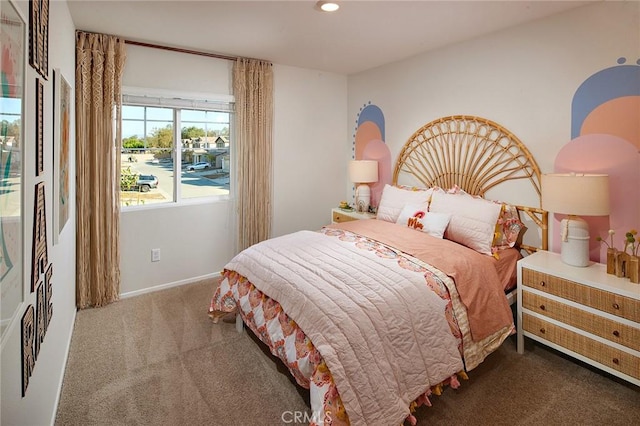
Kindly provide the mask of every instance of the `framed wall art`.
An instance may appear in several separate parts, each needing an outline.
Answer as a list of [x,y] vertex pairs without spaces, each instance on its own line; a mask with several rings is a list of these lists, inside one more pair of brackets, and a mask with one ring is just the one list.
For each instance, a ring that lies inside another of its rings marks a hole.
[[53,146],[54,170],[53,177],[54,199],[53,203],[54,233],[54,244],[58,244],[58,238],[69,218],[69,161],[70,139],[70,120],[72,96],[72,90],[70,85],[64,77],[59,69],[53,69],[54,93],[54,141]]
[[29,63],[44,79],[48,79],[48,58],[49,14],[49,0],[31,0],[29,3],[30,7],[29,40],[30,38],[29,49]]
[[0,336],[4,339],[11,324],[15,322],[24,298],[24,288],[23,283],[24,209],[22,204],[23,194],[23,177],[24,114],[25,74],[27,50],[27,32],[26,21],[12,1],[4,1],[0,2],[0,106],[0,188],[0,265]]
[[37,78],[36,81],[36,151],[36,176],[41,176],[44,171],[44,85],[41,79]]
[[31,284],[30,291],[32,292],[36,289],[36,285],[39,279],[40,275],[46,272],[46,268],[48,264],[48,256],[46,211],[45,186],[45,182],[39,182],[35,185],[34,198],[33,226],[32,245],[32,253]]
[[21,327],[22,345],[21,343],[22,361],[22,397],[25,396],[33,370],[35,366],[35,360],[34,343],[36,331],[35,328],[35,313],[33,305],[29,305],[25,311],[22,318]]

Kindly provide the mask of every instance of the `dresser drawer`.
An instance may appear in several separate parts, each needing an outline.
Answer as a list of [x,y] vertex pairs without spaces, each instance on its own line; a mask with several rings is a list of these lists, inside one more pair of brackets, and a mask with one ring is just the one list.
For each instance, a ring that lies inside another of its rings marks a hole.
[[351,221],[355,220],[358,220],[358,218],[354,217],[334,211],[332,215],[332,221],[338,223]]
[[523,290],[522,297],[522,304],[524,308],[554,319],[560,322],[570,325],[598,336],[620,344],[635,350],[640,351],[640,328],[632,327],[585,311]]
[[523,316],[523,329],[528,332],[548,341],[582,355],[599,363],[636,379],[640,379],[640,358],[589,338],[578,334],[540,319],[524,313]]
[[526,268],[522,268],[522,285],[529,287],[551,294],[618,316],[640,323],[640,300],[636,300],[631,298],[588,286],[579,284],[575,282]]

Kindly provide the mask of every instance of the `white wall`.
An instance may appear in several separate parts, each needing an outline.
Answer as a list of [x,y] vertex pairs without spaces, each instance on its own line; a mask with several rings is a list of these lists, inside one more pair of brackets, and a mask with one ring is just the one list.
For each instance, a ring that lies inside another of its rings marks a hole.
[[122,85],[134,87],[164,89],[190,93],[204,93],[226,95],[232,94],[232,63],[226,60],[151,48],[126,44],[127,55]]
[[[543,173],[552,172],[554,159],[562,146],[570,140],[572,98],[579,85],[595,72],[616,65],[617,58],[624,57],[633,65],[640,57],[640,2],[604,2],[583,7],[561,14],[420,55],[410,59],[351,76],[348,80],[349,123],[354,123],[360,106],[370,101],[381,108],[386,118],[386,139],[394,162],[402,146],[414,132],[429,121],[444,116],[458,114],[477,115],[495,121],[513,132],[531,151]],[[498,194],[502,199],[537,206],[537,199],[529,197],[520,201],[518,191]]]
[[347,167],[344,161],[350,148],[347,142],[347,80],[345,76],[285,66],[274,67],[275,95],[274,155],[273,237],[303,229],[317,229],[331,222],[331,208],[337,206],[340,200],[346,199],[345,184],[347,177]]
[[[298,68],[274,65],[274,155],[273,236],[303,229],[316,229],[330,222],[330,210],[344,195],[345,165],[341,162],[346,152],[346,77]],[[121,293],[128,296],[217,274],[235,253],[236,231],[234,200],[232,196],[228,199],[181,206],[167,205],[161,207],[145,206],[137,210],[124,210],[121,215]],[[123,83],[125,87],[141,87],[164,91],[228,95],[232,94],[231,79],[232,63],[228,61],[128,45]],[[161,262],[151,262],[151,248],[161,248]]]
[[[53,246],[53,183],[53,147],[53,68],[59,68],[71,87],[75,87],[75,29],[65,1],[51,1],[50,6],[49,41],[49,80],[44,82],[44,156],[45,172],[43,176],[35,177],[35,81],[38,74],[26,63],[26,82],[24,131],[26,144],[24,149],[23,174],[25,243],[24,248],[24,278],[25,296],[16,321],[12,323],[2,347],[1,374],[1,425],[41,425],[53,423],[75,316],[75,187],[75,119],[71,121],[70,178],[70,208],[68,221],[60,236],[58,245]],[[52,295],[53,315],[33,371],[25,397],[21,397],[21,335],[20,320],[28,305],[36,305],[35,292],[30,294],[31,248],[33,221],[34,185],[41,181],[45,181],[48,253],[49,263],[53,264],[53,286]],[[29,4],[26,0],[17,3],[24,19],[28,22]]]

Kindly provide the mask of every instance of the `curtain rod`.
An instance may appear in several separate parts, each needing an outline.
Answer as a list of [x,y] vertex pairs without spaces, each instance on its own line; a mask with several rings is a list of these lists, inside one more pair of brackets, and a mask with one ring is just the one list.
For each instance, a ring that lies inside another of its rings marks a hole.
[[238,57],[199,51],[181,48],[174,47],[142,42],[126,39],[124,39],[125,44],[145,47],[177,52],[202,56],[233,61],[237,60]]
[[[115,36],[124,40],[125,44],[170,51],[181,53],[191,54],[213,58],[222,59],[232,61],[242,58],[243,57],[219,54],[206,52],[188,49],[143,42],[127,39],[119,36]],[[264,62],[271,64],[271,62],[262,59],[250,58],[245,59],[252,59]],[[96,32],[81,30],[76,30],[82,32],[94,34],[101,34]]]

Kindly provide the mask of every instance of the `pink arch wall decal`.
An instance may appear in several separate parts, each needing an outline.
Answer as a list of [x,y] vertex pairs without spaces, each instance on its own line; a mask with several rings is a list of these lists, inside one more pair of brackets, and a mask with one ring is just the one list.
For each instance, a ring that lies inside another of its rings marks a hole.
[[[640,228],[640,173],[640,70],[640,60],[634,65],[625,65],[627,58],[619,58],[616,66],[599,71],[584,81],[576,91],[572,102],[571,131],[573,139],[561,148],[554,162],[554,172],[607,173],[610,177],[610,215],[605,217],[585,217],[590,226],[590,259],[599,263],[605,260],[605,248],[594,239],[598,236],[606,236],[609,229],[613,229],[616,234],[614,241],[618,249],[623,249],[623,235],[630,230]],[[555,231],[551,239],[551,248],[555,251],[559,250],[559,237]],[[554,229],[558,229],[561,215],[554,216]]]
[[361,108],[356,121],[356,126],[354,136],[352,159],[359,160],[374,160],[378,161],[378,173],[379,177],[378,182],[370,185],[372,194],[371,201],[371,206],[377,206],[379,202],[381,194],[385,184],[391,182],[391,156],[390,151],[385,141],[385,122],[384,115],[381,109],[370,102]]

